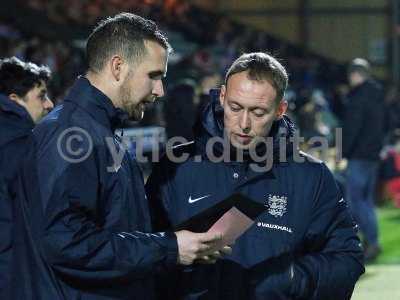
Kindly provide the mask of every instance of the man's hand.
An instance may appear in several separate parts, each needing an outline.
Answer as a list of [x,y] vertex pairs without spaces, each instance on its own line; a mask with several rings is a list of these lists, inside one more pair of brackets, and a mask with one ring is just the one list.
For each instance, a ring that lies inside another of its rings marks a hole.
[[223,248],[208,255],[202,257],[196,260],[196,263],[207,264],[213,264],[220,258],[224,255],[228,255],[232,253],[232,249],[231,246],[224,246]]
[[219,242],[222,238],[222,234],[210,233],[194,233],[189,231],[183,230],[175,233],[177,237],[178,249],[178,263],[184,265],[190,265],[196,260],[209,255],[215,252],[215,244]]

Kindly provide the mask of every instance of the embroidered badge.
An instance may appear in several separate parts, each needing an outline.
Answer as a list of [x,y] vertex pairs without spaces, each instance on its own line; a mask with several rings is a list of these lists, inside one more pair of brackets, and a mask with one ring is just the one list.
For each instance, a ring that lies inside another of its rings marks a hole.
[[266,206],[268,207],[268,213],[277,218],[283,216],[286,212],[287,201],[287,197],[283,196],[269,195],[268,198],[268,202]]

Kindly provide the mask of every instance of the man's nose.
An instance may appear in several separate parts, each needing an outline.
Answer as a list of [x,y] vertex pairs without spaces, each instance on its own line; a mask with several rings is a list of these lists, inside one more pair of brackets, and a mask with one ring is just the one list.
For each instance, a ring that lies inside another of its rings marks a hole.
[[248,133],[250,131],[251,127],[251,122],[249,114],[250,113],[246,110],[244,110],[240,117],[240,128],[244,131],[242,132]]
[[156,97],[160,97],[164,96],[164,89],[162,80],[157,80],[154,85],[153,89],[152,94],[158,96]]
[[43,104],[43,108],[49,111],[53,109],[54,107],[54,105],[52,101],[47,97],[46,96],[46,100]]

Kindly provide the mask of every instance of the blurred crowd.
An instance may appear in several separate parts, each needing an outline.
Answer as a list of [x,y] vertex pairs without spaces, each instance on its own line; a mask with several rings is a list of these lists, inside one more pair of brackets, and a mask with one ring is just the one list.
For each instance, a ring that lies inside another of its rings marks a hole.
[[38,35],[32,35],[24,33],[14,26],[11,19],[7,22],[0,22],[0,57],[6,57],[15,56],[25,61],[31,61],[40,64],[47,65],[52,71],[54,76],[50,84],[50,88],[53,98],[57,100],[62,99],[67,89],[73,82],[78,75],[83,73],[85,69],[83,62],[84,54],[81,49],[72,46],[63,40],[50,40],[45,37]]
[[[183,0],[78,0],[64,1],[32,0],[24,1],[20,0],[16,3],[45,16],[40,21],[51,25],[64,26],[70,30],[77,28],[91,28],[100,18],[122,11],[132,12],[154,20],[180,42],[176,43],[171,39],[172,45],[179,44],[170,64],[166,81],[167,93],[166,99],[153,106],[140,125],[156,124],[165,127],[169,136],[181,135],[188,139],[192,138],[191,127],[197,115],[207,101],[210,88],[217,87],[224,82],[223,74],[236,57],[245,52],[252,51],[267,51],[279,58],[288,70],[290,77],[290,87],[285,96],[289,104],[289,115],[295,120],[302,134],[306,139],[313,136],[326,136],[333,144],[334,136],[334,128],[340,126],[348,91],[346,73],[346,66],[334,62],[274,37],[267,33],[234,22],[229,17],[210,11],[205,11]],[[60,101],[77,76],[85,72],[84,57],[84,45],[78,41],[50,38],[43,34],[34,34],[22,30],[12,18],[0,20],[0,57],[16,56],[21,59],[49,66],[55,76],[50,84],[51,98]],[[400,93],[398,87],[386,84],[388,93],[384,104],[387,112],[385,146],[381,159],[389,159],[399,141],[400,131]]]
[[207,30],[214,20],[210,20],[211,14],[205,15],[195,6],[184,0],[85,0],[57,1],[35,0],[23,1],[30,8],[45,13],[52,22],[70,25],[82,25],[91,26],[104,16],[114,15],[122,11],[133,12],[149,19],[157,20],[157,24],[162,24],[173,30],[178,30],[194,39],[211,42],[210,38],[213,33]]

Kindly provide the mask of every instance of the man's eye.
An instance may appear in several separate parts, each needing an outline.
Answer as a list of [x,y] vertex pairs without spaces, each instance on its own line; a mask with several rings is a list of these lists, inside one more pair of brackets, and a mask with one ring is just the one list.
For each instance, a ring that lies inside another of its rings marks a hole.
[[153,80],[162,80],[164,78],[164,74],[160,72],[152,72],[148,74],[149,78]]
[[238,106],[235,106],[233,105],[229,107],[231,108],[231,110],[235,112],[241,111],[239,110],[242,109]]
[[253,114],[258,117],[261,117],[263,116],[268,112],[262,109],[255,109],[254,111],[253,109]]
[[162,78],[162,75],[153,75],[155,76],[150,76],[149,75],[150,79],[155,80],[162,80],[163,76]]

